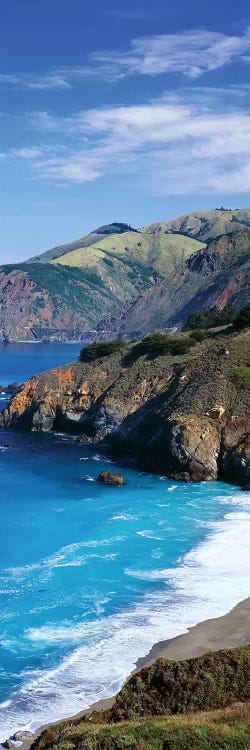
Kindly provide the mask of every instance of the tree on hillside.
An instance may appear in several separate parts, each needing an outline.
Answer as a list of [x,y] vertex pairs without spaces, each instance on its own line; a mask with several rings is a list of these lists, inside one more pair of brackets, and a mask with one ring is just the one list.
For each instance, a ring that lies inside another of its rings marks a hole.
[[239,331],[244,329],[250,327],[250,303],[249,303],[239,311],[235,318],[234,325],[235,330]]

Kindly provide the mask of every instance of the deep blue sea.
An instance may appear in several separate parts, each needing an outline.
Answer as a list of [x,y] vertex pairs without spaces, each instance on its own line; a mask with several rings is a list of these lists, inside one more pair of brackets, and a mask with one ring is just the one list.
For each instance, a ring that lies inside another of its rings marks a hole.
[[[0,741],[21,727],[37,728],[47,722],[71,715],[94,702],[117,691],[140,657],[144,656],[155,642],[180,634],[199,621],[223,614],[249,594],[250,503],[248,495],[235,487],[221,483],[187,485],[128,469],[124,470],[128,486],[116,488],[99,485],[96,480],[100,470],[111,467],[109,461],[90,448],[78,445],[74,438],[59,434],[49,435],[1,431],[0,442],[9,446],[0,453],[0,508],[1,530],[0,559]],[[2,345],[0,349],[0,383],[23,380],[33,374],[75,358],[80,350],[78,345]]]

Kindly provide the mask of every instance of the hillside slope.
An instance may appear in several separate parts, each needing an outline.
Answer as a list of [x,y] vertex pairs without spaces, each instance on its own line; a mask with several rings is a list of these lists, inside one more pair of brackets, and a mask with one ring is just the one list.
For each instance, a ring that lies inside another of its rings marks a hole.
[[[23,386],[0,416],[0,425],[40,431],[61,430],[82,436],[84,440],[106,445],[120,458],[135,462],[142,467],[181,481],[203,481],[220,477],[237,482],[250,484],[250,450],[248,434],[250,430],[250,387],[249,364],[250,334],[246,332],[220,337],[213,333],[200,344],[195,344],[191,334],[182,334],[177,337],[168,336],[173,353],[153,355],[150,348],[142,354],[141,345],[120,343],[117,351],[109,355],[98,356],[92,361],[76,362],[33,378]],[[177,353],[183,350],[185,342],[192,345],[186,354]],[[219,405],[219,413],[212,410]]]
[[208,309],[213,306],[223,306],[228,302],[234,305],[244,305],[250,300],[250,230],[246,230],[230,235],[225,235],[208,243],[207,247],[192,256],[170,276],[153,289],[147,291],[136,300],[107,319],[101,322],[100,329],[112,329],[120,333],[134,334],[165,327],[181,326],[191,312],[200,309]]
[[119,289],[119,297],[128,298],[135,288],[151,286],[153,282],[165,278],[192,254],[203,248],[203,244],[194,239],[174,234],[157,236],[134,232],[126,232],[120,235],[111,235],[94,244],[90,247],[80,248],[57,259],[53,264],[65,265],[93,269],[104,282],[112,288]]
[[0,341],[30,340],[38,338],[50,338],[61,339],[81,338],[83,332],[90,328],[94,328],[104,309],[113,310],[117,305],[117,298],[95,275],[76,268],[69,269],[65,267],[46,264],[19,264],[0,267]]
[[195,212],[190,214],[185,214],[173,220],[165,222],[157,222],[145,227],[142,231],[152,234],[173,233],[177,232],[200,240],[205,243],[209,240],[214,239],[224,234],[233,233],[244,230],[245,227],[250,227],[250,208],[245,209],[225,210],[225,209]]
[[79,248],[88,247],[104,238],[110,234],[116,234],[118,235],[130,229],[129,225],[121,223],[115,222],[112,224],[104,225],[74,241],[67,244],[54,247],[51,249],[40,254],[34,256],[26,262],[35,263],[39,262],[43,263],[47,263]]

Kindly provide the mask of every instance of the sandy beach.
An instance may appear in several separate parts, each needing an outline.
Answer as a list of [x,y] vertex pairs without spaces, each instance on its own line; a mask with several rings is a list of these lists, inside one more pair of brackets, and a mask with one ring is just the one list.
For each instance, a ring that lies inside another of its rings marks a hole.
[[[241,602],[227,614],[221,617],[205,621],[198,624],[194,627],[190,628],[188,632],[174,638],[156,643],[148,654],[143,658],[138,660],[135,671],[151,664],[158,658],[179,659],[189,658],[200,655],[208,651],[215,651],[223,648],[227,649],[242,646],[250,643],[250,597]],[[67,720],[79,718],[89,712],[96,710],[100,711],[111,707],[115,699],[115,695],[91,705],[87,711],[86,709]],[[23,750],[28,750],[33,742],[24,742],[22,746]],[[35,739],[49,724],[41,728],[34,736]]]

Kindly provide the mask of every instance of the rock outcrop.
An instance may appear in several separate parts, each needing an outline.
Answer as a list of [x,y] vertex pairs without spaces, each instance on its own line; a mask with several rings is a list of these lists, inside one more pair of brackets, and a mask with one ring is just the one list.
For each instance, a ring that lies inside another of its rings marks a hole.
[[124,478],[123,474],[115,472],[109,471],[104,471],[99,474],[98,479],[97,481],[103,484],[117,486],[125,486],[126,484],[125,478]]
[[[213,338],[194,345],[186,355],[165,355],[152,358],[138,354],[135,345],[126,343],[120,352],[88,362],[76,362],[33,378],[21,387],[0,416],[0,426],[37,431],[61,430],[79,435],[82,441],[93,441],[108,448],[117,457],[136,464],[144,469],[166,475],[180,481],[203,481],[221,478],[244,485],[250,484],[250,449],[249,444],[250,422],[250,394],[245,376],[248,371],[250,334],[246,333],[230,336],[229,357],[223,354],[228,338]],[[244,367],[244,380],[234,377]]]

